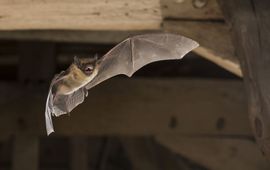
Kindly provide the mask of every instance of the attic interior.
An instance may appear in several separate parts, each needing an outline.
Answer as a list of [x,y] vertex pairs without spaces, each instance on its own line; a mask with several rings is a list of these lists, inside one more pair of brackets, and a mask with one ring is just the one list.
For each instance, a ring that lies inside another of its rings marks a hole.
[[[266,7],[270,7],[268,0],[241,0],[237,1],[229,0],[139,0],[135,1],[119,0],[109,1],[105,0],[51,1],[12,1],[1,0],[0,5],[0,87],[0,103],[2,110],[0,114],[0,169],[7,170],[126,170],[243,170],[266,170],[270,169],[269,156],[269,111],[269,60],[269,13]],[[137,35],[163,32],[172,33],[189,37],[201,45],[180,60],[160,61],[149,64],[140,69],[130,78],[122,75],[112,78],[89,90],[87,99],[69,114],[52,118],[56,132],[47,137],[45,125],[44,113],[50,82],[55,74],[67,69],[73,61],[74,56],[87,57],[102,56],[124,39]]]

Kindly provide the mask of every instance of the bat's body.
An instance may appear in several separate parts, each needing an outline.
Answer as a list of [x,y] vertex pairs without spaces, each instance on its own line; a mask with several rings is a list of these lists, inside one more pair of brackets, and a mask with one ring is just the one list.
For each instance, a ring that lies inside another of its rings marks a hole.
[[89,76],[86,75],[77,65],[73,63],[69,68],[67,71],[63,71],[62,74],[59,75],[62,76],[62,77],[55,81],[57,82],[52,86],[52,92],[57,95],[69,95],[73,93],[79,89],[83,87],[87,84],[96,76],[98,72],[97,69],[93,70],[93,73]]
[[45,113],[47,133],[49,134],[54,131],[53,128],[51,116],[58,116],[69,113],[71,111],[78,105],[83,102],[85,97],[87,97],[87,90],[112,77],[120,74],[124,74],[130,77],[135,72],[146,64],[157,61],[164,60],[180,59],[187,53],[198,46],[198,43],[188,38],[182,36],[171,34],[150,34],[148,35],[142,35],[129,38],[120,43],[106,54],[99,59],[95,58],[82,59],[74,58],[74,61],[68,69],[55,76],[51,83],[51,84],[46,104],[46,109]]

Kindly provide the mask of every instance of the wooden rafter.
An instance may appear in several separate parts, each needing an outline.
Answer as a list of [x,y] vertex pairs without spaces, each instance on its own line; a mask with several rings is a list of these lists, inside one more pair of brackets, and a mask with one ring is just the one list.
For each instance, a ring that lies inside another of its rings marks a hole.
[[[56,131],[56,135],[88,135],[115,134],[152,135],[166,133],[175,133],[185,135],[207,134],[216,135],[245,135],[249,136],[251,134],[245,107],[245,100],[242,88],[242,83],[238,81],[217,81],[195,80],[162,80],[125,79],[121,80],[111,80],[89,91],[89,96],[86,101],[73,111],[70,116],[63,116],[54,120]],[[9,89],[15,93],[9,95],[10,101],[6,101],[5,106],[1,111],[0,128],[1,137],[8,136],[17,132],[21,132],[39,135],[45,135],[44,114],[46,95],[29,95],[26,89],[20,90],[14,86],[1,84],[1,89]]]
[[230,34],[229,29],[225,23],[217,22],[213,22],[191,21],[164,21],[164,30],[181,34],[189,37],[199,42],[200,47],[195,49],[195,52],[207,59],[211,61],[233,73],[241,77],[242,73],[238,60],[234,54],[234,47],[233,47]]
[[232,33],[236,49],[237,56],[239,56],[240,62],[243,69],[245,84],[248,93],[249,101],[249,115],[253,131],[262,151],[270,158],[270,122],[269,124],[270,116],[270,90],[269,86],[270,82],[269,76],[270,72],[269,66],[270,62],[269,58],[270,50],[269,48],[270,44],[270,35],[269,31],[270,27],[270,14],[269,10],[270,5],[270,1],[266,0],[255,1],[253,0],[240,0],[236,1],[232,0],[219,0],[219,1],[228,21],[232,28]]
[[259,150],[255,142],[242,136],[236,136],[216,137],[212,136],[186,137],[174,135],[160,135],[155,138],[161,143],[161,144],[169,148],[173,151],[179,154],[200,164],[209,169],[220,170],[238,169],[253,170],[269,170],[270,165],[269,161],[265,158]]
[[198,41],[202,46],[195,51],[200,55],[239,76],[243,76],[238,61],[234,54],[234,48],[230,40],[229,31],[224,23],[222,23],[223,15],[216,1],[217,0],[209,0],[204,5],[203,1],[181,0],[152,0],[146,1],[140,0],[136,1],[122,0],[116,0],[112,1],[104,0],[92,0],[88,1],[82,0],[76,1],[32,1],[28,0],[24,1],[14,0],[15,1],[2,0],[0,3],[0,39],[40,40],[76,42],[117,43],[127,37],[133,35],[148,32],[163,31],[176,32],[190,37]]

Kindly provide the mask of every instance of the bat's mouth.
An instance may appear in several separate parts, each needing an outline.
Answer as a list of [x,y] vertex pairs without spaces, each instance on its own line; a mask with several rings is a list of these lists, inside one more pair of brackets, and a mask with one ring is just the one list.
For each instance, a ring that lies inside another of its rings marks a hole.
[[93,69],[89,67],[87,67],[84,71],[86,75],[91,75],[93,73]]
[[87,71],[84,73],[88,74],[88,75],[93,73],[93,71]]
[[92,72],[93,69],[89,68],[87,68],[86,67],[85,72]]

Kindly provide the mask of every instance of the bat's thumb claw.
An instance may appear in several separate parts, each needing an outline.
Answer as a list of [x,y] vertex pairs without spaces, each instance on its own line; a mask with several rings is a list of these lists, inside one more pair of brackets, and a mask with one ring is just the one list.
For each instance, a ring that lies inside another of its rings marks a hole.
[[88,95],[88,91],[85,87],[83,91],[84,91],[84,96],[87,97]]

